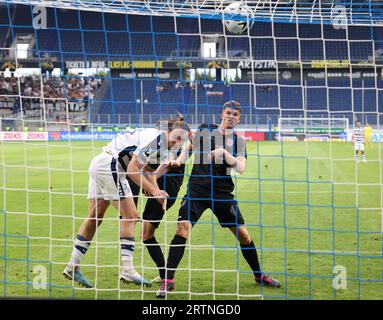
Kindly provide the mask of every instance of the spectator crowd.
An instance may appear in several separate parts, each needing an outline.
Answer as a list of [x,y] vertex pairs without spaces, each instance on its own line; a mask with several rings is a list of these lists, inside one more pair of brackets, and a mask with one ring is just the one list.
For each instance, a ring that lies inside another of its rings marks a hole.
[[102,80],[95,78],[88,78],[73,76],[74,77],[69,76],[64,78],[58,77],[43,77],[41,80],[41,76],[31,75],[30,76],[18,77],[0,77],[0,95],[8,96],[10,95],[34,98],[41,97],[41,87],[43,87],[43,94],[44,98],[67,98],[70,100],[80,101],[93,99],[96,91],[101,86]]

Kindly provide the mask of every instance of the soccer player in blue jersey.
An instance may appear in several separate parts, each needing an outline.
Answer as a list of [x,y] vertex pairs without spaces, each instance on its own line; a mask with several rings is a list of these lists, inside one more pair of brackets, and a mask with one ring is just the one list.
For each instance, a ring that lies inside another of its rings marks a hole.
[[103,148],[103,152],[93,159],[89,168],[89,211],[88,216],[80,227],[70,259],[63,273],[65,277],[75,281],[88,288],[93,287],[80,270],[80,264],[89,247],[97,228],[101,223],[107,209],[111,203],[120,212],[120,242],[122,267],[120,277],[121,281],[150,286],[150,282],[146,280],[135,270],[133,261],[135,226],[138,220],[138,215],[136,206],[133,196],[138,195],[132,191],[129,179],[137,186],[142,187],[146,194],[156,199],[161,205],[165,205],[168,195],[165,191],[160,189],[155,180],[149,177],[153,170],[150,170],[149,165],[158,161],[158,153],[166,158],[169,150],[178,150],[189,137],[190,128],[182,119],[169,120],[167,130],[153,129],[138,129],[131,132],[119,133],[107,146]]
[[247,156],[245,140],[234,132],[234,128],[239,123],[241,114],[241,105],[235,101],[230,101],[224,104],[221,116],[222,120],[220,125],[201,125],[194,136],[193,141],[194,164],[187,187],[187,192],[182,201],[175,235],[171,243],[166,269],[166,276],[156,294],[157,298],[164,298],[168,291],[174,290],[174,278],[175,272],[184,254],[187,239],[191,232],[192,228],[207,209],[211,209],[222,227],[229,229],[239,241],[242,254],[253,272],[256,283],[270,287],[280,287],[280,283],[276,280],[265,274],[261,270],[255,245],[246,227],[237,202],[233,195],[234,185],[231,175],[231,169],[242,175],[246,169],[246,162]]

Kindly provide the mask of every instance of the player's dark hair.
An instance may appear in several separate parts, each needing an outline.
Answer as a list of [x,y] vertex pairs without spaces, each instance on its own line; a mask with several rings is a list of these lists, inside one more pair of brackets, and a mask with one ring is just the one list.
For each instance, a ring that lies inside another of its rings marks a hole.
[[227,109],[225,108],[229,108],[237,110],[240,112],[241,112],[241,107],[240,103],[234,100],[229,100],[231,101],[228,101],[223,104],[223,109],[221,110]]
[[162,130],[166,130],[170,132],[171,131],[175,129],[180,128],[185,130],[188,132],[190,132],[190,128],[188,124],[184,121],[184,117],[181,113],[177,112],[177,117],[173,119],[160,120],[157,124],[157,127]]

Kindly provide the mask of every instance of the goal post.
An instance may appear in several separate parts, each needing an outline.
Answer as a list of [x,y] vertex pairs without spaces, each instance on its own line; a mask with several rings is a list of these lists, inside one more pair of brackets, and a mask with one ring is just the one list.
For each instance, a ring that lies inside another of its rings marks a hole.
[[284,117],[278,119],[278,129],[279,135],[278,140],[281,141],[291,140],[310,141],[347,141],[347,137],[349,132],[349,119],[345,117],[343,118],[282,118]]

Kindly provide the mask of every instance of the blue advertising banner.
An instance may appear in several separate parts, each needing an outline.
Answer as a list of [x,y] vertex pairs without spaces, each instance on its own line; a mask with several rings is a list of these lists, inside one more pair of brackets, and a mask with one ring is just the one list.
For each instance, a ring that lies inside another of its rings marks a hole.
[[112,140],[116,134],[116,132],[76,132],[60,131],[56,131],[54,132],[49,132],[48,140],[53,141],[60,141],[77,140],[77,141],[84,140],[82,141],[89,140]]
[[383,133],[381,132],[377,132],[379,133],[373,133],[372,137],[372,141],[375,142],[383,142]]

